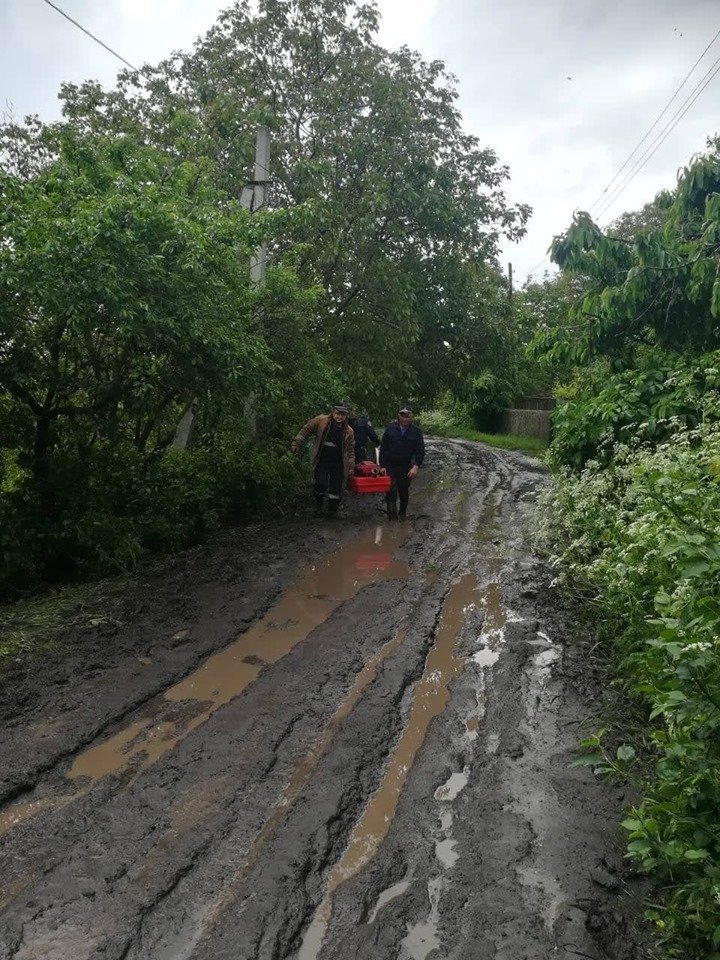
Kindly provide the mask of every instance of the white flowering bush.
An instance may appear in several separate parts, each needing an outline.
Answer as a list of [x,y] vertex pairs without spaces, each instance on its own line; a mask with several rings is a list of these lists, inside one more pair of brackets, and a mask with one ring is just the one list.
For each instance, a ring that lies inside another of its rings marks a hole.
[[[624,823],[629,832],[629,854],[657,879],[665,895],[648,913],[660,931],[668,958],[720,958],[720,424],[720,412],[714,390],[704,396],[698,425],[690,428],[684,419],[670,424],[665,440],[654,448],[628,442],[616,446],[607,466],[589,461],[581,472],[561,471],[542,499],[538,539],[556,567],[559,585],[581,598],[595,613],[603,636],[612,644],[619,676],[647,706],[646,747],[650,773],[643,775],[643,798]],[[631,759],[635,751],[623,746],[621,760]],[[718,372],[712,368],[703,374],[711,380]]]

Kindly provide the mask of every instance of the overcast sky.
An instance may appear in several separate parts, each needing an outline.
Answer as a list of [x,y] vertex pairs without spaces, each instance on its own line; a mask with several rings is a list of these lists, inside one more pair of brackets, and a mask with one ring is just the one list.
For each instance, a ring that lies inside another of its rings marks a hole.
[[[574,209],[590,209],[720,27],[720,2],[713,0],[505,0],[379,0],[384,19],[380,41],[390,48],[407,42],[429,59],[440,58],[459,79],[460,105],[467,128],[498,153],[511,172],[510,198],[531,204],[535,210],[526,239],[503,250],[504,261],[512,260],[518,282],[533,268],[538,276],[549,264],[542,262],[552,236],[568,226]],[[0,0],[0,102],[19,116],[32,112],[49,121],[59,116],[57,93],[61,82],[93,78],[111,86],[121,64],[41,0]],[[212,23],[227,0],[54,0],[61,7],[134,65],[158,61],[175,49],[187,49]],[[601,219],[602,223],[651,199],[661,187],[674,185],[677,170],[705,145],[706,136],[720,131],[720,72],[658,150]],[[704,74],[720,56],[720,37],[716,40],[636,158],[640,157]]]

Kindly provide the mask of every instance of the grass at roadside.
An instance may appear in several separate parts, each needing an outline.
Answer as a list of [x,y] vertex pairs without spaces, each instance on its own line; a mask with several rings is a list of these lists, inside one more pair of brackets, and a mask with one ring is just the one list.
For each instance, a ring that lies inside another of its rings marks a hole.
[[480,442],[502,449],[521,452],[540,459],[547,449],[547,442],[538,438],[501,434],[483,433],[462,425],[452,423],[440,425],[434,424],[426,431],[429,436],[436,436]]
[[37,596],[11,604],[0,606],[0,684],[19,670],[27,669],[39,658],[49,655],[62,645],[62,638],[72,631],[93,628],[105,623],[120,623],[131,592],[132,580],[125,576],[87,584],[72,584],[45,595]]

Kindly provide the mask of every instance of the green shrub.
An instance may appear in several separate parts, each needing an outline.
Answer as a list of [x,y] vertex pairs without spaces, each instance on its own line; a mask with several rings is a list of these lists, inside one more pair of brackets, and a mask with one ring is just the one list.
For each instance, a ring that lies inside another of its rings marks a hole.
[[302,482],[298,468],[284,450],[257,447],[236,437],[216,439],[184,453],[172,450],[148,459],[129,444],[100,444],[83,459],[68,451],[55,451],[48,461],[43,497],[35,494],[31,477],[14,467],[15,459],[6,454],[4,480],[0,480],[0,595],[13,596],[22,587],[31,589],[43,580],[66,580],[134,570],[148,551],[176,550],[216,526],[222,518],[237,519],[279,507],[296,495]]
[[664,897],[648,914],[658,927],[669,958],[720,958],[720,540],[720,429],[714,396],[697,408],[707,421],[692,429],[676,418],[667,423],[668,438],[653,449],[636,444],[615,446],[608,467],[590,461],[580,473],[562,472],[543,498],[539,540],[555,561],[560,582],[594,608],[603,636],[613,647],[619,677],[647,707],[646,751],[650,771],[643,779],[643,799],[624,822],[630,834],[629,854],[657,879]]
[[678,421],[684,426],[694,426],[701,420],[703,404],[709,392],[720,387],[720,353],[716,352],[698,358],[685,359],[654,355],[647,357],[641,368],[603,376],[599,384],[595,382],[599,377],[588,376],[584,382],[563,392],[564,396],[553,415],[553,438],[550,450],[550,460],[556,465],[567,465],[578,470],[591,458],[607,462],[615,442],[633,438],[646,440],[653,444],[661,441],[673,431]]

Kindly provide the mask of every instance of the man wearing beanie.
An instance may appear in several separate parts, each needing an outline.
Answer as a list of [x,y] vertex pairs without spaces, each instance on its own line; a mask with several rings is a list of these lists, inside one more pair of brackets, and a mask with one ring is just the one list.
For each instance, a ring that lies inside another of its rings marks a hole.
[[291,447],[293,454],[297,454],[307,437],[314,436],[312,459],[314,470],[314,487],[316,510],[317,515],[322,514],[324,500],[327,496],[328,515],[336,515],[341,501],[343,480],[352,476],[355,464],[353,429],[348,425],[348,407],[342,403],[334,404],[331,414],[318,416],[308,421],[301,429],[293,441]]
[[405,518],[408,506],[410,485],[423,461],[425,452],[423,434],[419,427],[413,423],[413,408],[407,404],[400,408],[397,419],[388,424],[381,440],[379,460],[380,466],[386,469],[392,480],[392,486],[386,497],[388,517],[391,520]]

